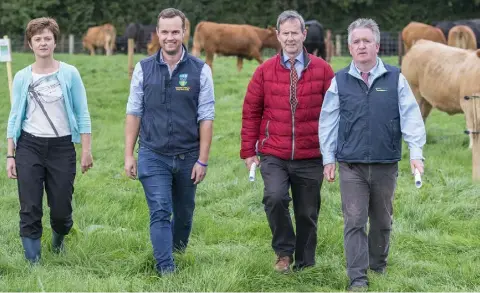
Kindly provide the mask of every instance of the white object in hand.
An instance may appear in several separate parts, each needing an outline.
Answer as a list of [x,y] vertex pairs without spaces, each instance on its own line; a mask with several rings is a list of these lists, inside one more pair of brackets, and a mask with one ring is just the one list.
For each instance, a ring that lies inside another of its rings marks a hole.
[[250,166],[249,181],[254,181],[255,179],[255,173],[256,167],[256,163],[254,163],[256,162],[252,163],[251,168]]
[[415,185],[418,189],[419,188],[422,186],[422,181],[420,172],[415,168],[414,173],[415,181]]

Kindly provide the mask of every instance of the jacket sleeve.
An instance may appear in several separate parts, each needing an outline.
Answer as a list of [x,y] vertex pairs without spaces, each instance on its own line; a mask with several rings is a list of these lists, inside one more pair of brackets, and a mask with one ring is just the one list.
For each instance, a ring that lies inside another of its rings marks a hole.
[[259,137],[260,125],[263,113],[264,105],[264,82],[262,66],[259,66],[255,72],[247,88],[247,91],[244,100],[242,112],[241,144],[240,157],[243,159],[257,155],[256,154],[256,144]]
[[323,160],[323,165],[335,163],[336,159],[336,150],[337,146],[339,122],[340,118],[339,113],[339,98],[337,85],[335,77],[331,80],[330,87],[325,96],[319,120],[319,142]]
[[91,123],[90,116],[88,108],[87,101],[86,91],[82,80],[80,74],[76,68],[72,71],[72,83],[71,90],[73,105],[73,110],[76,117],[79,129],[79,134],[91,133]]
[[410,150],[410,160],[423,160],[423,147],[426,142],[426,132],[424,123],[419,106],[411,89],[407,81],[402,73],[400,72],[398,89],[401,130],[403,134],[403,137]]
[[17,117],[18,110],[21,100],[23,80],[22,75],[23,71],[21,71],[16,74],[13,81],[12,90],[12,104],[8,120],[7,131],[7,138],[14,138],[15,134],[14,132],[14,128]]

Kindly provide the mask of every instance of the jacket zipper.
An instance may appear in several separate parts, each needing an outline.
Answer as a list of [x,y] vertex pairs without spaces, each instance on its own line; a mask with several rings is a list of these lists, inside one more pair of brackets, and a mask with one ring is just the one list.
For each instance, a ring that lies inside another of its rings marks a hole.
[[295,144],[295,117],[294,119],[295,112],[295,108],[294,110],[292,106],[292,149],[291,160],[295,159],[294,158]]
[[[367,109],[370,109],[370,96],[369,96],[372,91],[373,87],[373,85],[377,79],[384,75],[386,73],[383,73],[374,79],[370,85],[371,86],[368,85],[362,80],[367,87],[366,95],[367,103]],[[369,121],[367,121],[367,126],[366,124],[367,131],[368,147],[369,145],[367,156],[368,160],[370,160],[371,154],[370,150],[372,141],[372,135],[369,123],[371,122]]]
[[393,120],[391,120],[390,123],[391,138],[391,142],[393,150],[396,151],[395,139],[395,135],[394,126]]

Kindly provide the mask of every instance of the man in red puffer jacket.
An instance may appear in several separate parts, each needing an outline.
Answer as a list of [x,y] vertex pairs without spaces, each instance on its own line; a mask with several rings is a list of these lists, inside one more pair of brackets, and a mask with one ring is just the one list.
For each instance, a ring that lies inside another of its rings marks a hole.
[[[329,64],[322,59],[308,53],[303,46],[306,35],[304,19],[296,11],[286,11],[279,15],[277,22],[277,37],[282,46],[282,51],[258,67],[249,83],[243,106],[240,157],[245,160],[246,166],[249,170],[253,162],[260,166],[261,175],[265,184],[263,202],[272,234],[272,247],[276,254],[275,271],[288,272],[295,253],[294,271],[315,265],[315,251],[317,240],[317,223],[320,207],[320,193],[323,177],[323,166],[318,137],[319,118],[324,96],[335,74]],[[296,236],[293,227],[289,212],[289,190],[291,186],[296,226]]]

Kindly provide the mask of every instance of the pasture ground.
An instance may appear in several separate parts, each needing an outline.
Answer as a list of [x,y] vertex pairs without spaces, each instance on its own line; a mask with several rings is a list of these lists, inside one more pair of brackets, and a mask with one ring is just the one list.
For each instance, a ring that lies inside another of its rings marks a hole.
[[[247,60],[241,73],[236,72],[236,59],[221,57],[214,60],[216,115],[210,160],[206,179],[198,188],[196,209],[190,243],[186,253],[175,256],[179,271],[170,277],[158,277],[153,270],[154,263],[148,230],[148,212],[141,184],[126,178],[123,171],[124,122],[129,86],[126,55],[116,55],[111,57],[57,54],[55,58],[76,65],[86,86],[93,127],[93,146],[94,168],[84,175],[77,171],[74,199],[74,229],[66,239],[67,253],[60,257],[51,253],[50,246],[49,210],[44,200],[44,234],[42,242],[42,264],[32,268],[24,261],[18,232],[19,208],[16,182],[8,179],[3,166],[0,175],[0,291],[344,291],[347,284],[342,233],[343,226],[338,181],[332,184],[325,182],[322,187],[322,205],[318,228],[317,264],[314,268],[288,275],[277,274],[272,269],[274,257],[270,244],[271,236],[261,202],[263,187],[260,173],[254,183],[248,181],[248,173],[239,157],[241,110],[246,87],[257,63]],[[423,188],[416,190],[410,171],[407,148],[404,143],[394,208],[394,222],[387,276],[370,275],[370,291],[480,291],[480,191],[471,181],[471,156],[462,115],[449,116],[434,109],[427,122],[426,169]],[[5,134],[10,106],[5,66],[2,62],[0,66],[0,132]],[[15,72],[34,61],[32,54],[13,54],[13,68]],[[347,65],[350,59],[346,57],[336,57],[332,64],[335,71]],[[6,138],[0,141],[0,156],[6,157]],[[397,57],[385,58],[389,64],[396,64]],[[145,56],[136,55],[135,62]]]

